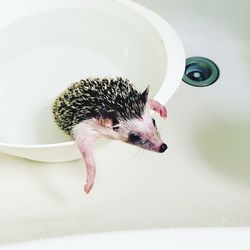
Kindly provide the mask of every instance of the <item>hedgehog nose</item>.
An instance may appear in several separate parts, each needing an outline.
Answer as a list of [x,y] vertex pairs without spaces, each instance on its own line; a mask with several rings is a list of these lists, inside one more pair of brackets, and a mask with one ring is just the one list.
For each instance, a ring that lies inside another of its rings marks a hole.
[[164,143],[162,144],[161,145],[159,149],[159,152],[162,153],[168,148],[166,144]]

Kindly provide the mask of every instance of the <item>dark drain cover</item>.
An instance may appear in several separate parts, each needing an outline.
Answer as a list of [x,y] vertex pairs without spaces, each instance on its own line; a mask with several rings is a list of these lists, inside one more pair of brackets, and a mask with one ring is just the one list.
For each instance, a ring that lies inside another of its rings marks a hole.
[[183,81],[190,85],[199,87],[203,87],[208,86],[212,84],[218,79],[219,75],[219,70],[216,64],[212,61],[206,58],[202,57],[191,57],[186,59],[186,63],[185,72],[183,77]]

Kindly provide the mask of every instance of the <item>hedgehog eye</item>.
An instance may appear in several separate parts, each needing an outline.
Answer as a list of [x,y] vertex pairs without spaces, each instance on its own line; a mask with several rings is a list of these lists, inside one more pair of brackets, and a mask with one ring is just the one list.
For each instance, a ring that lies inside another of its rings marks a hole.
[[140,141],[141,139],[141,138],[138,133],[134,132],[130,132],[128,137],[128,141],[132,143],[136,143]]
[[154,118],[152,118],[152,121],[155,128],[157,129],[156,123]]

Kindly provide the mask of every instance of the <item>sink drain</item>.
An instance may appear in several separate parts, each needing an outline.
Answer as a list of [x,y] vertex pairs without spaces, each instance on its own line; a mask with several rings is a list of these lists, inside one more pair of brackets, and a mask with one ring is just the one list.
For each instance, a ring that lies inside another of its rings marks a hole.
[[218,79],[219,75],[219,70],[216,64],[210,60],[206,58],[202,57],[191,57],[186,59],[186,63],[185,72],[183,77],[183,81],[190,85],[198,87],[203,87],[208,86],[212,84]]

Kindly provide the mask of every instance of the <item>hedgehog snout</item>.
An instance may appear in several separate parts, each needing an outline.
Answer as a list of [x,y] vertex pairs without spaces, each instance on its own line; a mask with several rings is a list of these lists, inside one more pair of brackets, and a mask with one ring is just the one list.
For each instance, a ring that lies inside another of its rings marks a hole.
[[162,153],[166,151],[168,147],[163,141],[162,143],[157,145],[158,144],[151,143],[151,145],[146,149],[160,153]]
[[168,147],[165,143],[162,143],[160,147],[159,148],[159,152],[161,153],[165,152]]

